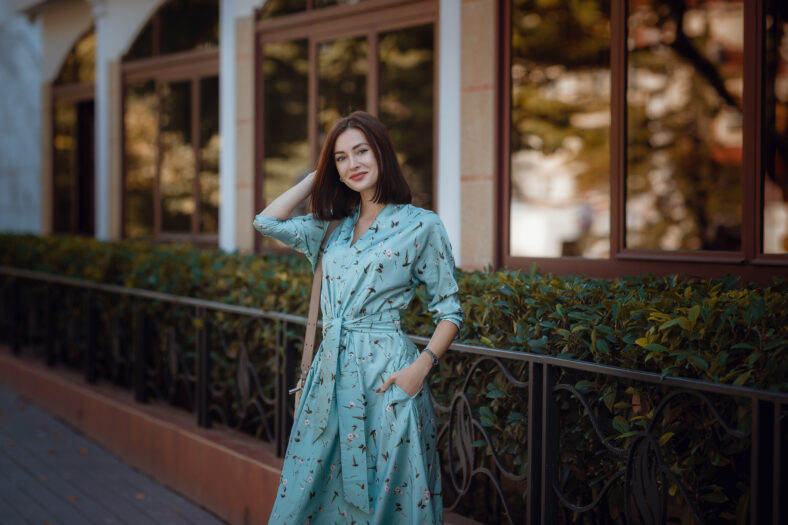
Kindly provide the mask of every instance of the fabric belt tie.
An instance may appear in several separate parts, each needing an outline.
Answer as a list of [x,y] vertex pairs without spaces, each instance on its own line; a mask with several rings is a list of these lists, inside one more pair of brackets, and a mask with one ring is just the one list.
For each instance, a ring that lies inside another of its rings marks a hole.
[[[338,363],[338,355],[342,349],[342,337],[344,332],[363,333],[398,333],[400,318],[398,310],[386,310],[373,314],[356,318],[335,318],[323,319],[323,339],[316,370],[317,378],[315,387],[309,393],[309,403],[316,429],[313,441],[321,437],[326,429],[335,406],[337,411],[339,431],[338,439],[340,446],[344,499],[365,512],[369,513],[369,506],[366,452],[366,418],[365,414],[366,396],[362,374],[357,355],[346,357],[355,391],[337,391],[335,385]],[[355,449],[361,453],[354,454]],[[363,401],[357,404],[358,398]]]

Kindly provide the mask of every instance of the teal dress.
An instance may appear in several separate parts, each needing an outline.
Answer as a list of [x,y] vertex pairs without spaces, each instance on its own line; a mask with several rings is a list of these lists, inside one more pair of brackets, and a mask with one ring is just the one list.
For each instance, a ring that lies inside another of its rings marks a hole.
[[[420,352],[400,328],[399,310],[406,308],[417,286],[423,284],[435,322],[448,320],[460,327],[463,320],[451,247],[441,220],[435,213],[409,205],[388,204],[354,245],[351,241],[359,210],[342,220],[328,239],[322,261],[324,274],[321,297],[323,320],[323,339],[307,377],[288,445],[277,496],[269,523],[293,525],[354,524],[442,524],[441,474],[436,446],[437,424],[431,401],[422,388],[413,398],[393,383],[384,393],[375,393],[388,376],[415,361]],[[311,215],[281,220],[259,214],[254,221],[255,229],[305,254],[313,265],[328,223],[316,219]]]

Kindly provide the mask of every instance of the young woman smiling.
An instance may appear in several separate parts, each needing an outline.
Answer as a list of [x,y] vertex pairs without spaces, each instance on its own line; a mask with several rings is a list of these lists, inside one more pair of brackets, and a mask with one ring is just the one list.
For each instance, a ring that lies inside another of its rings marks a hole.
[[[330,220],[340,221],[327,239],[321,262],[324,273],[322,286],[323,340],[307,377],[295,418],[270,523],[295,524],[351,523],[402,524],[442,523],[442,504],[436,421],[431,401],[422,391],[425,378],[456,336],[463,320],[451,248],[443,224],[435,213],[410,205],[411,195],[385,127],[374,117],[361,111],[337,121],[325,141],[316,171],[271,202],[254,220],[255,229],[305,254],[314,265]],[[423,285],[437,327],[427,347],[420,352],[399,327],[399,310],[407,307],[418,285]],[[294,208],[309,196],[312,214],[288,219]]]

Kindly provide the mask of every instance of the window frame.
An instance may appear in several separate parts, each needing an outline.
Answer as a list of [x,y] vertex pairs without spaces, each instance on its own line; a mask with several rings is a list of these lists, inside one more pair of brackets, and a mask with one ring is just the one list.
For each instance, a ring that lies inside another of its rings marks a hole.
[[788,254],[764,254],[762,248],[763,234],[762,213],[763,189],[762,149],[764,84],[762,75],[764,7],[763,0],[743,1],[743,78],[742,209],[742,246],[740,251],[678,251],[635,249],[625,247],[626,226],[625,222],[627,157],[627,70],[628,0],[611,0],[610,24],[611,36],[610,67],[611,74],[610,169],[610,253],[607,259],[528,257],[511,256],[509,252],[510,216],[511,33],[512,14],[511,0],[501,0],[499,23],[498,94],[498,134],[497,141],[498,200],[499,208],[495,252],[495,266],[513,269],[527,269],[534,265],[541,271],[559,274],[585,274],[590,276],[610,278],[652,272],[658,274],[687,274],[708,278],[731,274],[739,276],[748,281],[767,282],[773,276],[788,278]]
[[[58,103],[68,103],[76,105],[85,102],[95,102],[95,82],[76,82],[60,83],[59,80],[71,54],[75,52],[77,45],[90,34],[95,32],[95,27],[91,26],[88,30],[83,33],[74,43],[66,56],[58,74],[52,82],[49,97],[50,109],[50,142],[49,146],[51,162],[49,178],[51,188],[55,188],[56,171],[57,167],[55,162],[56,154],[54,139],[56,132],[56,121],[55,114]],[[80,200],[79,186],[76,180],[72,180],[70,194],[72,206],[69,215],[69,223],[68,232],[60,231],[58,233],[74,235],[93,235],[95,231],[95,220],[93,220],[92,233],[79,233],[78,228],[78,204]],[[55,224],[55,200],[54,195],[49,204],[51,217],[50,231],[56,231]],[[77,161],[76,157],[72,161],[71,166],[72,174],[77,174]],[[89,205],[95,206],[95,199],[93,195]]]
[[[150,80],[154,82],[157,101],[157,117],[158,123],[156,140],[157,148],[153,196],[154,206],[153,235],[140,240],[151,240],[155,242],[191,242],[199,246],[218,247],[218,233],[200,233],[200,190],[199,179],[200,167],[199,142],[201,79],[219,76],[219,50],[215,47],[187,51],[124,62],[122,66],[122,95],[121,110],[124,122],[121,127],[122,158],[121,209],[122,239],[129,238],[126,229],[126,204],[125,193],[126,183],[125,114],[126,87],[129,83]],[[161,104],[163,83],[189,81],[191,92],[191,127],[189,137],[195,158],[192,192],[195,208],[191,215],[189,232],[177,232],[162,230],[161,169],[162,158],[161,139]]]
[[[312,0],[307,0],[306,10],[298,13],[283,15],[267,19],[261,18],[266,6],[256,10],[254,59],[255,77],[254,158],[254,207],[256,213],[264,208],[266,204],[263,196],[264,178],[263,166],[265,109],[264,104],[265,85],[263,75],[263,58],[262,47],[267,43],[297,40],[307,40],[309,61],[307,140],[309,144],[310,165],[315,166],[319,154],[318,135],[318,49],[322,42],[343,38],[366,36],[368,41],[366,98],[367,102],[366,111],[373,115],[378,115],[379,75],[378,37],[381,33],[423,25],[432,25],[434,33],[433,90],[433,145],[433,175],[432,186],[435,204],[437,200],[438,184],[437,180],[439,59],[439,0],[379,0],[315,8]],[[254,252],[290,253],[289,249],[264,245],[262,236],[254,235]]]

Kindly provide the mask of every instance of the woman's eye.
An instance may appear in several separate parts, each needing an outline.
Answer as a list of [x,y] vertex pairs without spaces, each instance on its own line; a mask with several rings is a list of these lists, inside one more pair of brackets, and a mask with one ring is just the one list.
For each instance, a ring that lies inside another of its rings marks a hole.
[[358,151],[359,155],[362,155],[368,152],[368,149],[364,148],[365,149],[361,149]]
[[335,158],[335,162],[340,162],[344,161],[345,157],[344,156],[340,156]]

